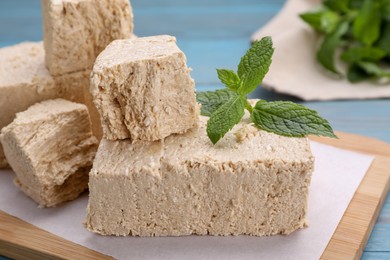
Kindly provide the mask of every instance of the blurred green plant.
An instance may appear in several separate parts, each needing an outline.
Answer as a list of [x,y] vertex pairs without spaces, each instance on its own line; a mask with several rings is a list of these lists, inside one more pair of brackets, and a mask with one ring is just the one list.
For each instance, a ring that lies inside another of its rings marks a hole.
[[[385,78],[390,79],[390,71],[386,71],[386,67],[390,66],[390,0],[324,0],[322,4],[313,10],[299,16],[315,30],[322,35],[321,42],[317,51],[317,60],[325,69],[336,75],[341,76],[345,74],[350,82],[354,83],[369,79],[378,79]],[[336,58],[339,58],[348,65],[348,69],[346,73],[340,72],[336,66]],[[340,49],[341,55],[336,57]]]

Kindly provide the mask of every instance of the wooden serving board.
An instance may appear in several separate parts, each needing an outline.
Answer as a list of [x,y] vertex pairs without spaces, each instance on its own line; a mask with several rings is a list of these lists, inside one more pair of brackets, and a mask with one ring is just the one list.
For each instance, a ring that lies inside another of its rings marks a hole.
[[[347,209],[321,258],[324,259],[357,259],[361,256],[387,194],[390,186],[390,144],[385,143],[374,139],[356,135],[338,132],[339,139],[331,139],[314,137],[310,139],[326,144],[341,148],[374,155],[375,159],[366,174]],[[34,226],[10,215],[0,210],[0,254],[12,258],[23,259],[112,259],[112,258],[69,241]]]

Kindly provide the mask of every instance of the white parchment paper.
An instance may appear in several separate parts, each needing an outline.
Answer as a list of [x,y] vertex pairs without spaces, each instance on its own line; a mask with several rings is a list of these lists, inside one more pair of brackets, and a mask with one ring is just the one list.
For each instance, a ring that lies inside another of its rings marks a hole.
[[[318,46],[319,37],[312,29],[299,18],[300,13],[307,12],[320,4],[321,0],[288,0],[281,11],[268,23],[252,35],[252,40],[257,40],[265,36],[272,36],[274,44],[275,50],[272,63],[269,71],[262,82],[262,86],[275,90],[276,92],[293,95],[307,101],[318,100],[357,99],[390,98],[390,84],[387,82],[380,84],[368,81],[352,84],[345,78],[336,79],[326,72],[318,63],[316,59],[316,50]],[[340,71],[345,71],[345,65],[340,62],[336,58],[336,62],[339,68],[344,68]]]
[[[312,149],[316,158],[315,171],[313,175],[310,191],[308,219],[311,225],[307,228],[299,230],[287,236],[259,237],[240,236],[236,237],[223,237],[197,236],[152,238],[122,237],[105,237],[91,233],[84,229],[82,224],[85,218],[85,211],[87,203],[87,195],[56,208],[46,209],[37,208],[36,204],[16,187],[12,183],[15,174],[10,170],[0,170],[0,209],[8,213],[64,238],[119,259],[278,259],[319,259],[356,190],[372,161],[372,157],[312,142]],[[30,239],[27,235],[25,239]]]

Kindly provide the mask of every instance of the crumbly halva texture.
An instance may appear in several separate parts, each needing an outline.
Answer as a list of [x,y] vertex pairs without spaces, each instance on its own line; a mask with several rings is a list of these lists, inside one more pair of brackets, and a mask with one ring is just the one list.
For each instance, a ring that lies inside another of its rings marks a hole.
[[177,47],[175,37],[163,35],[125,40],[117,40],[111,43],[97,58],[91,76],[91,91],[94,102],[100,115],[105,139],[113,140],[129,138],[133,141],[138,140],[153,141],[162,139],[174,133],[183,133],[196,125],[199,112],[195,97],[194,81],[190,76],[190,70],[186,65],[186,58],[183,52]]
[[112,41],[116,39],[123,39],[131,37],[133,29],[133,15],[131,6],[129,0],[42,0],[43,25],[44,31],[44,39],[46,55],[45,57],[46,65],[52,75],[58,75],[92,68],[94,62],[99,53]]
[[[0,49],[0,129],[12,122],[18,112],[22,112],[35,103],[54,98],[63,98],[74,102],[86,104],[90,112],[93,128],[93,134],[100,139],[102,134],[99,116],[91,100],[91,96],[89,92],[90,76],[91,70],[86,70],[52,77],[45,67],[44,60],[44,50],[42,42],[26,42]],[[3,152],[2,146],[0,144],[0,168],[7,167],[7,162]]]
[[[0,129],[12,122],[17,112],[23,111],[35,103],[48,99],[54,98],[59,96],[58,89],[53,79],[48,72],[44,64],[44,54],[42,42],[27,42],[0,49]],[[0,147],[0,168],[7,166],[1,145]]]
[[[93,101],[93,97],[90,91],[90,70],[88,75],[87,75],[85,84],[83,84],[84,88],[84,104],[86,104],[89,110],[89,114],[91,118],[92,124],[92,128],[94,135],[99,139],[97,140],[101,140],[103,133],[99,112],[97,110],[96,106],[95,106]],[[131,39],[136,39],[137,37],[136,35],[132,34],[130,38]]]
[[199,126],[182,135],[172,135],[161,141],[151,142],[136,142],[132,143],[128,140],[115,141],[103,140],[100,145],[90,174],[89,187],[90,191],[86,225],[89,230],[103,235],[132,236],[178,236],[195,234],[202,235],[245,235],[264,236],[279,234],[288,234],[306,225],[306,218],[308,193],[314,161],[307,138],[288,138],[258,130],[255,126],[241,123],[233,128],[217,145],[213,146],[206,134],[206,118],[201,116]]
[[97,139],[92,135],[90,118],[86,106],[61,99],[42,101],[32,106],[25,111],[17,114],[13,122],[1,130],[0,139],[9,163],[16,175],[15,183],[30,197],[43,207],[50,207],[75,198],[88,187],[88,174],[97,149]]

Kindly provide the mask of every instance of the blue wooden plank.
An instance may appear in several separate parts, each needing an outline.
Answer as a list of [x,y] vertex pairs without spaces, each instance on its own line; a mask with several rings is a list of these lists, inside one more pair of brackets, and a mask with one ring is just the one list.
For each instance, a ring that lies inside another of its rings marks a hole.
[[388,252],[388,259],[390,259],[390,194],[388,194],[385,204],[383,208],[380,213],[380,215],[371,235],[369,240],[366,246],[365,251],[375,252],[376,251],[384,251]]
[[[388,234],[389,239],[390,237],[390,193],[389,193],[381,212],[380,217],[379,215],[378,223],[388,224],[389,225]],[[389,167],[390,169],[390,164]]]
[[246,51],[249,46],[249,41],[246,39],[221,40],[191,39],[178,37],[178,46],[186,53],[188,64],[193,70],[191,74],[195,80],[197,85],[215,85],[221,87],[216,72],[215,68],[221,68],[236,69],[241,57]]
[[142,7],[149,7],[147,8],[156,7],[162,8],[179,7],[187,7],[200,6],[206,8],[215,7],[220,8],[224,6],[233,6],[252,5],[271,4],[275,4],[281,6],[286,0],[244,0],[240,1],[234,0],[200,0],[194,1],[172,0],[155,0],[151,1],[137,0],[131,0],[133,8]]
[[320,112],[319,113],[330,121],[334,129],[347,132],[371,136],[390,143],[390,136],[389,132],[390,126],[390,100],[354,100],[350,101],[345,101],[341,102],[337,101],[323,102],[307,102],[304,104]]
[[364,252],[362,256],[361,260],[388,260],[390,259],[390,255],[389,252]]
[[[242,13],[234,12],[234,8],[224,9],[221,10],[217,9],[194,13],[189,9],[187,13],[183,10],[179,13],[175,12],[160,12],[157,10],[154,12],[145,11],[143,14],[141,9],[138,13],[136,8],[134,8],[135,16],[135,33],[141,36],[164,34],[170,34],[178,37],[197,38],[207,38],[209,39],[222,38],[227,41],[231,38],[244,38],[249,39],[248,36],[256,30],[261,25],[267,23],[280,8],[272,8],[272,13],[260,7],[258,8],[241,8]],[[170,18],[175,15],[175,19]],[[160,26],[155,26],[156,22]]]
[[389,240],[390,232],[390,224],[388,223],[383,224],[381,223],[377,223],[374,228],[369,240],[366,246],[365,251],[370,252],[383,251],[390,252],[390,244]]
[[39,0],[0,0],[0,47],[11,45],[24,41],[39,41],[43,38],[42,27],[41,8]]

